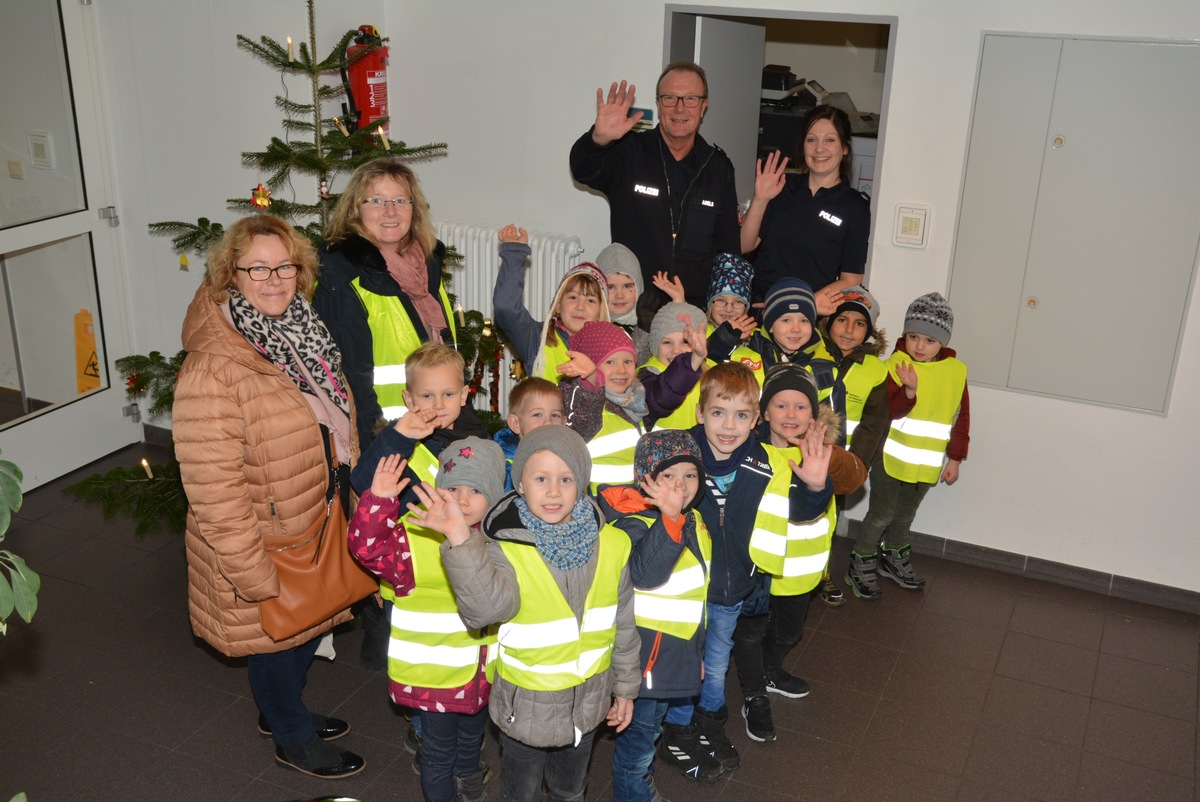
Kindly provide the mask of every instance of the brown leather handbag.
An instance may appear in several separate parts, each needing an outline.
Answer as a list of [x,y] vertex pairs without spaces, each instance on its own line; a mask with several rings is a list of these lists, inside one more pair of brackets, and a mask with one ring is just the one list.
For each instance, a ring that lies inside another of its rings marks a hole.
[[325,621],[378,589],[378,582],[357,563],[349,552],[347,537],[348,522],[346,511],[348,492],[342,492],[344,480],[339,471],[331,436],[323,427],[329,475],[325,512],[305,533],[275,543],[268,551],[279,575],[280,592],[278,596],[258,603],[262,628],[275,641],[285,640]]

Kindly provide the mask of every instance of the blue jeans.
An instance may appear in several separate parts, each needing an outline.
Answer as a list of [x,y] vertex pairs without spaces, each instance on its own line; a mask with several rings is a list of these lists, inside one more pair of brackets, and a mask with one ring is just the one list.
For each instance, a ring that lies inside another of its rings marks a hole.
[[[707,622],[704,659],[704,673],[698,705],[708,711],[719,711],[725,704],[725,680],[733,647],[733,636],[743,603],[739,601],[736,605],[729,606],[707,603]],[[672,700],[664,721],[676,725],[685,726],[691,723],[694,713],[694,705],[691,700]]]
[[512,738],[500,731],[501,757],[501,786],[497,798],[498,802],[539,802],[542,798],[542,782],[544,778],[548,791],[547,802],[584,802],[588,770],[595,734],[594,730],[583,735],[578,746],[547,748],[532,747]]
[[310,713],[302,699],[302,691],[307,681],[307,671],[321,639],[313,638],[306,643],[281,652],[250,655],[246,658],[253,697],[272,732],[275,743],[281,746],[296,748],[315,738],[316,734]]
[[421,722],[421,787],[426,802],[456,802],[458,796],[453,778],[469,776],[479,771],[480,756],[488,714],[486,708],[474,714],[419,711],[412,723]]
[[655,744],[670,702],[666,699],[651,699],[639,697],[635,700],[632,722],[625,730],[617,734],[614,750],[613,765],[613,802],[649,802],[653,797],[650,780],[653,774],[653,763],[655,755]]

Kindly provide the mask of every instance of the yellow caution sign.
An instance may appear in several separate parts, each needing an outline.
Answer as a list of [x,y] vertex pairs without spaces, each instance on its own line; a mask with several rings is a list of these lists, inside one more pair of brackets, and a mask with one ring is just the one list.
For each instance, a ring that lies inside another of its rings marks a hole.
[[92,313],[82,308],[74,317],[75,348],[77,380],[77,392],[81,394],[100,387],[101,383]]

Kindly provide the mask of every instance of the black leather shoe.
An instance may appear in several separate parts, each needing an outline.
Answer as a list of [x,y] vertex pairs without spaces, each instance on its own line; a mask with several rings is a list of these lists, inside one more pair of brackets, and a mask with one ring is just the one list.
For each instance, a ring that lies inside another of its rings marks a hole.
[[[325,741],[337,740],[347,734],[351,729],[348,723],[340,719],[311,714],[314,727],[319,738]],[[269,736],[273,734],[264,716],[260,713],[258,720],[258,730],[261,735]]]
[[314,777],[325,779],[341,779],[358,774],[365,768],[366,762],[364,758],[351,752],[341,750],[317,738],[299,747],[291,748],[276,745],[276,759],[278,763]]

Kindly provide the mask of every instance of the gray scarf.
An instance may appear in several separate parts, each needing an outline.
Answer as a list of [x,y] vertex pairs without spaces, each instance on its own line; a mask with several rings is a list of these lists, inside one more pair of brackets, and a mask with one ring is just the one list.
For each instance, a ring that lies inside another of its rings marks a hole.
[[599,527],[586,494],[581,494],[572,510],[572,521],[555,524],[549,524],[534,515],[523,497],[518,495],[515,502],[520,518],[525,527],[534,534],[535,544],[541,556],[553,567],[559,570],[568,570],[585,565],[591,558],[597,546]]

